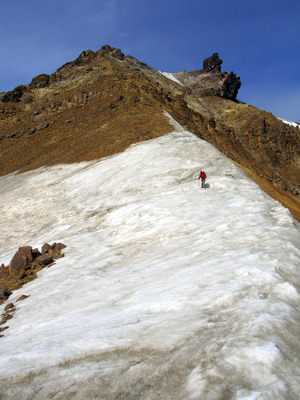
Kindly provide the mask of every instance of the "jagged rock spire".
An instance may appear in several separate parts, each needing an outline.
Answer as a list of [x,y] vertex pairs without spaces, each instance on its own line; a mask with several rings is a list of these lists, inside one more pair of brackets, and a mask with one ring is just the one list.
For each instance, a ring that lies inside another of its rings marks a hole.
[[219,54],[218,53],[214,53],[211,57],[206,58],[203,62],[203,70],[206,72],[221,72],[221,64],[224,62],[219,58]]

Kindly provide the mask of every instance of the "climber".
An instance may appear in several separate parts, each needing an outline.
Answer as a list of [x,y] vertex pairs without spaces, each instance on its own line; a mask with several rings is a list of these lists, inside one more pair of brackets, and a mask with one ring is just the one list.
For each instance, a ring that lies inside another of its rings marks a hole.
[[205,172],[201,170],[200,173],[199,178],[198,176],[198,180],[201,179],[201,188],[205,188],[206,174]]

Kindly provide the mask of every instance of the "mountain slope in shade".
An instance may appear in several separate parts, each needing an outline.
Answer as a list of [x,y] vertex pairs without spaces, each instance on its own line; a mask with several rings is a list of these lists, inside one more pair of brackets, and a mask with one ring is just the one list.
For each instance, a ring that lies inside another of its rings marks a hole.
[[34,78],[30,84],[19,87],[10,92],[0,95],[0,150],[1,154],[0,175],[18,170],[22,172],[46,165],[93,160],[122,151],[132,144],[170,132],[168,121],[161,111],[166,111],[191,132],[211,143],[234,161],[267,192],[287,206],[296,218],[300,220],[299,203],[299,128],[287,125],[271,114],[247,105],[228,100],[224,88],[235,97],[240,83],[235,74],[222,73],[215,65],[205,62],[203,70],[168,74],[163,74],[130,56],[126,56],[119,50],[104,45],[99,51],[85,51],[75,60],[62,66],[50,76],[44,74]]
[[[65,257],[50,268],[42,271],[39,278],[13,293],[10,299],[13,303],[22,293],[31,296],[16,305],[16,311],[0,343],[1,382],[0,393],[2,398],[43,399],[51,397],[57,399],[215,399],[297,399],[299,391],[299,293],[299,226],[286,209],[267,195],[236,166],[211,145],[176,125],[180,130],[152,140],[133,145],[125,152],[97,161],[47,167],[17,175],[11,174],[0,178],[0,199],[5,206],[1,216],[1,261],[8,263],[15,250],[15,242],[39,246],[45,241],[61,241],[66,244]],[[200,188],[197,179],[200,168],[206,170],[208,177],[206,190]]]

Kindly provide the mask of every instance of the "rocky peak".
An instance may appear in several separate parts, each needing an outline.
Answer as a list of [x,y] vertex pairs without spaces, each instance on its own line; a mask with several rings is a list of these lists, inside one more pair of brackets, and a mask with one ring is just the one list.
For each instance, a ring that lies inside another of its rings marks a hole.
[[101,47],[101,48],[98,52],[99,54],[104,55],[110,56],[120,60],[123,61],[125,57],[124,53],[119,49],[117,48],[112,47],[108,45],[105,45]]
[[219,54],[218,53],[214,53],[211,57],[206,58],[203,62],[203,71],[208,72],[221,72],[221,64],[224,62],[219,58]]

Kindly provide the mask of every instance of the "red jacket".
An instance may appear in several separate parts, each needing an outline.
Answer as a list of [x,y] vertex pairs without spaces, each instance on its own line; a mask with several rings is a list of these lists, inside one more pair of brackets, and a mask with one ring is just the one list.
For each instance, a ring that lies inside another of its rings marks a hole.
[[200,174],[198,179],[202,178],[200,179],[206,179],[206,173],[204,171],[200,171]]

